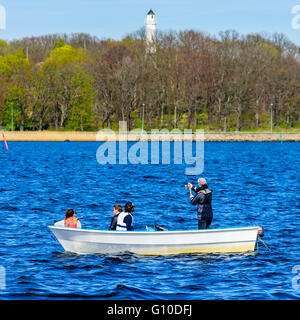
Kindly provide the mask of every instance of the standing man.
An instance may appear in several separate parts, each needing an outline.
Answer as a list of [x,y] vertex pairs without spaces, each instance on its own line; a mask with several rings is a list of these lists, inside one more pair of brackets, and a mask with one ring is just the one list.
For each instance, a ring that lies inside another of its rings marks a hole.
[[[190,192],[190,198],[192,205],[198,205],[197,211],[198,215],[198,229],[207,229],[209,228],[213,218],[213,212],[211,203],[212,201],[212,190],[209,189],[205,178],[199,178],[198,180],[199,188],[193,187],[192,183],[188,183],[188,185]],[[192,190],[196,193],[195,197],[192,193],[191,190]]]
[[123,210],[121,205],[117,204],[115,206],[114,204],[113,211],[113,217],[111,221],[111,223],[109,229],[110,230],[116,230],[117,222],[117,220],[119,215]]

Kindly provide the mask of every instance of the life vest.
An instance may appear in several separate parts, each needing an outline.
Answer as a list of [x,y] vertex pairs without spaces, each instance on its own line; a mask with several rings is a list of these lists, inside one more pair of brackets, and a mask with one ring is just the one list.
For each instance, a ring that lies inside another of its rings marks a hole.
[[78,218],[73,216],[65,219],[64,220],[64,227],[75,228],[77,228],[77,224]]
[[131,214],[127,212],[121,212],[118,216],[116,230],[127,230],[127,226],[125,222],[124,223],[124,219],[127,215],[131,215],[132,219],[132,224],[133,222],[133,218]]

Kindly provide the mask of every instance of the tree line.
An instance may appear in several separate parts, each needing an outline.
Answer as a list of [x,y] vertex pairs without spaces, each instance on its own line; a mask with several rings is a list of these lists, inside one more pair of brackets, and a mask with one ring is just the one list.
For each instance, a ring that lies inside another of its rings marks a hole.
[[145,30],[141,29],[118,41],[108,39],[102,40],[87,34],[58,34],[27,38],[6,42],[0,39],[0,126],[8,130],[99,130],[103,128],[118,129],[119,120],[127,121],[129,129],[141,128],[143,122],[145,130],[158,129],[189,128],[222,131],[257,130],[269,128],[271,115],[275,127],[288,129],[300,127],[300,71],[299,48],[284,35],[276,33],[272,35],[255,34],[241,35],[234,31],[221,32],[217,37],[193,30],[158,32],[154,53],[146,49]]

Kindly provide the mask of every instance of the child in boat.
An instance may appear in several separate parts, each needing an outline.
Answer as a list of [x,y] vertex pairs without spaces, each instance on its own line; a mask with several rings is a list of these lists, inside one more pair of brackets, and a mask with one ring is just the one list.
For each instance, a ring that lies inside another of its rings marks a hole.
[[119,215],[123,210],[121,205],[117,204],[115,206],[114,204],[113,211],[113,215],[109,229],[110,230],[116,230],[117,224],[117,220]]
[[133,225],[133,217],[132,215],[134,211],[135,206],[134,205],[132,202],[127,202],[125,205],[125,212],[121,212],[118,216],[116,230],[131,231],[133,231],[134,230]]
[[81,224],[79,220],[76,216],[76,214],[75,210],[71,209],[67,209],[65,215],[65,219],[62,220],[55,223],[54,225],[60,227],[78,228],[81,229]]

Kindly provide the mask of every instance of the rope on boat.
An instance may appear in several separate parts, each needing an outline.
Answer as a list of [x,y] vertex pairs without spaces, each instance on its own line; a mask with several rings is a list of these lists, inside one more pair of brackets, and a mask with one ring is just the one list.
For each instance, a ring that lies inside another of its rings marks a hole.
[[155,225],[156,232],[157,231],[168,231],[168,230],[158,225]]
[[261,235],[257,235],[258,238],[269,251],[271,251],[271,250],[267,245],[262,239],[260,236]]

